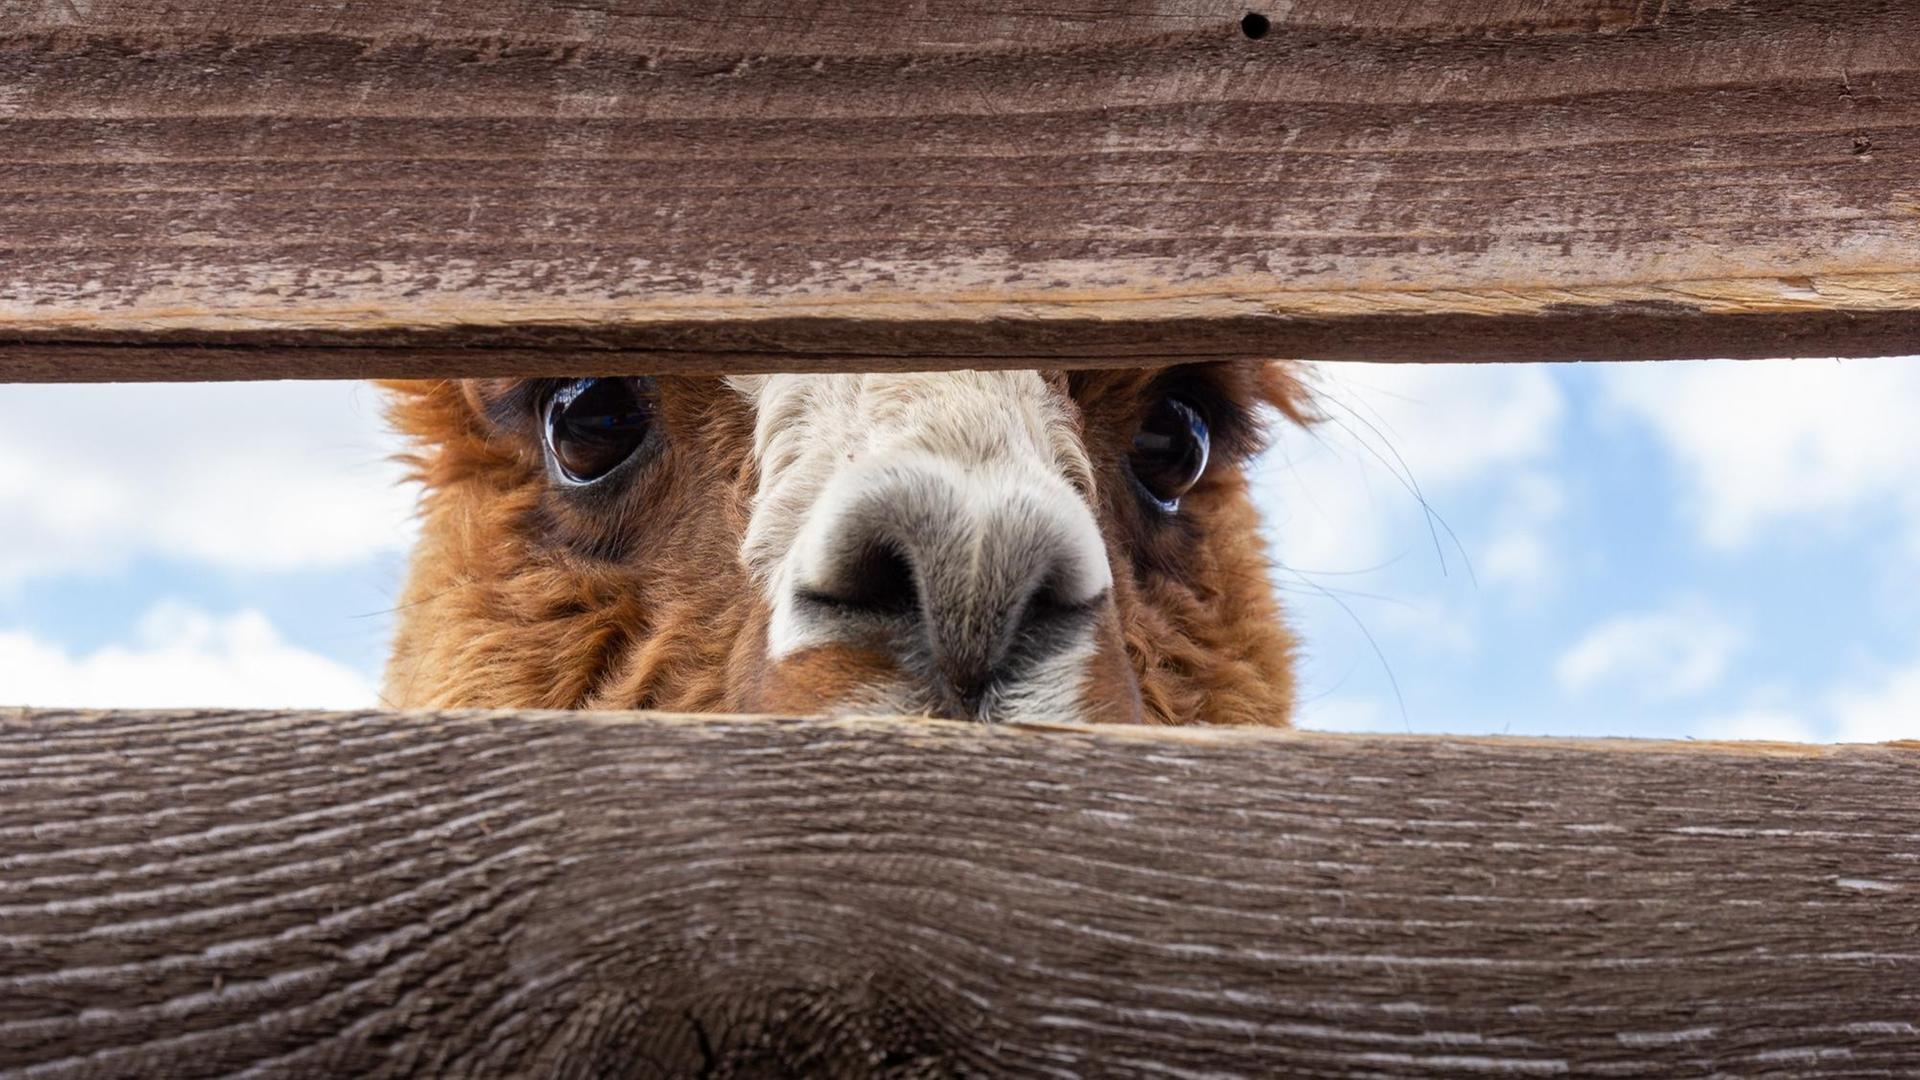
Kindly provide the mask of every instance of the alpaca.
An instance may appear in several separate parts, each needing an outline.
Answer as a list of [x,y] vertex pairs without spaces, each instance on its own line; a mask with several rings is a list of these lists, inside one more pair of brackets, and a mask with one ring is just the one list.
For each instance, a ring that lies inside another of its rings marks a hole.
[[421,525],[383,691],[393,707],[634,708],[793,714],[865,712],[995,721],[1286,724],[1292,707],[1294,642],[1280,615],[1242,469],[1275,417],[1308,423],[1309,397],[1290,364],[1226,361],[1147,370],[424,381],[389,382],[391,420],[415,442],[408,461],[424,488]]

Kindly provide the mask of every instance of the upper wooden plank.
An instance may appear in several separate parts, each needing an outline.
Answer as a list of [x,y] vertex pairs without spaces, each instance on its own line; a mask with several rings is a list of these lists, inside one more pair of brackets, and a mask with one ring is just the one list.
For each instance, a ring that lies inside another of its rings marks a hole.
[[1834,747],[1329,736],[1208,729],[993,728],[955,723],[560,714],[60,714],[0,710],[0,1071],[40,1077],[353,1076],[1910,1076],[1920,1072],[1920,746]]
[[258,0],[11,0],[0,15],[0,379],[193,378],[1140,362],[1225,355],[1448,360],[1920,353],[1920,6],[1847,0],[1447,0],[1256,0],[964,0],[936,5],[636,0],[356,0],[305,6]]

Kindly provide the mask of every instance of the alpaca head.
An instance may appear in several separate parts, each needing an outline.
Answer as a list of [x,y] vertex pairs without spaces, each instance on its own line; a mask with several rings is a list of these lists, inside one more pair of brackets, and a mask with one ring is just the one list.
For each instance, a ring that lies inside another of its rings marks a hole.
[[1285,365],[1222,361],[1161,371],[1005,372],[500,380],[392,383],[394,421],[415,440],[424,518],[385,687],[393,706],[572,707],[799,713],[858,711],[990,720],[1281,723],[1292,705],[1291,639],[1279,619],[1241,466],[1258,447],[1270,413],[1300,422],[1306,397]]

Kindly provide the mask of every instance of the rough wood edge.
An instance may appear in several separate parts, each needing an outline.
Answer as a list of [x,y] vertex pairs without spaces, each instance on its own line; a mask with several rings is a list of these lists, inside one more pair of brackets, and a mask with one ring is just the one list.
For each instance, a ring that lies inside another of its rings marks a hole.
[[[1359,733],[1297,728],[1208,726],[1164,726],[1068,722],[987,724],[926,717],[847,714],[799,716],[785,714],[476,709],[470,710],[397,710],[386,714],[457,726],[514,721],[592,728],[711,727],[717,724],[766,727],[802,725],[822,731],[887,732],[941,741],[951,738],[1046,738],[1072,736],[1129,743],[1227,746],[1348,745],[1377,742],[1419,747],[1445,744],[1598,753],[1695,753],[1772,756],[1783,753],[1823,758],[1865,748],[1920,751],[1920,738],[1858,743],[1720,739],[1655,739],[1619,736],[1482,735],[1398,732]],[[94,716],[205,717],[206,710],[125,710],[90,710]],[[59,710],[19,707],[0,710],[0,718],[12,711],[15,718],[64,715]],[[309,710],[298,715],[324,718],[330,711]],[[363,711],[340,711],[330,715],[367,716]],[[230,710],[232,716],[251,715],[245,710]]]
[[[447,327],[437,330],[181,331],[27,335],[0,333],[0,383],[540,376],[599,374],[703,374],[1150,366],[1219,359],[1298,359],[1382,362],[1499,362],[1868,357],[1920,355],[1920,288],[1905,307],[1893,302],[1861,308],[1693,306],[1668,299],[1604,304],[1528,302],[1510,314],[1445,311],[1326,315],[1217,312],[1203,317],[1171,305],[1150,318],[848,320],[839,318],[613,325],[591,323]],[[706,338],[713,348],[687,347]]]
[[1034,725],[995,727],[905,719],[556,713],[70,712],[0,708],[0,1067],[73,1077],[236,1072],[408,1075],[975,1075],[984,1073],[1455,1076],[1469,1073],[1899,1075],[1920,1065],[1915,837],[1920,743],[1835,746]]

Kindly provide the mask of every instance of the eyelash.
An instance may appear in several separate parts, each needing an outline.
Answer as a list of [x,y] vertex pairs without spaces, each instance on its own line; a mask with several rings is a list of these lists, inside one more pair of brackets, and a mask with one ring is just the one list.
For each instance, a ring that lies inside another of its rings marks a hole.
[[1176,370],[1166,378],[1156,383],[1147,399],[1151,403],[1168,396],[1183,398],[1195,406],[1209,425],[1213,460],[1231,463],[1243,461],[1264,449],[1262,425],[1256,410],[1240,403],[1238,394],[1222,384],[1221,377],[1210,371]]

